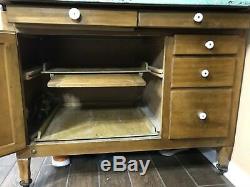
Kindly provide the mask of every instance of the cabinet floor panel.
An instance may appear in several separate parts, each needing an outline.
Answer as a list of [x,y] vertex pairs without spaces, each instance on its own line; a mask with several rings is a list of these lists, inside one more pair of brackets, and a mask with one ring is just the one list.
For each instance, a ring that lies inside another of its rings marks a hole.
[[64,107],[59,110],[53,119],[44,133],[38,141],[45,141],[68,140],[93,139],[108,138],[131,137],[147,136],[158,135],[155,131],[155,129],[152,123],[148,117],[142,112],[140,108],[133,107],[119,108],[101,108],[87,109],[79,107]]

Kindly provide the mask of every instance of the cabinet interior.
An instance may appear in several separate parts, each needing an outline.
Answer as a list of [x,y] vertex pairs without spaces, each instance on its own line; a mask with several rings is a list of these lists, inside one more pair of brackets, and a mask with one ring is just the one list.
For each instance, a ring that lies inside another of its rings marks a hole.
[[108,36],[103,35],[57,36],[50,35],[48,36],[18,34],[19,53],[21,61],[23,80],[24,99],[28,133],[31,140],[40,141],[85,140],[143,137],[153,138],[161,136],[162,124],[162,108],[163,92],[164,70],[164,38],[157,36],[120,36],[116,35]]

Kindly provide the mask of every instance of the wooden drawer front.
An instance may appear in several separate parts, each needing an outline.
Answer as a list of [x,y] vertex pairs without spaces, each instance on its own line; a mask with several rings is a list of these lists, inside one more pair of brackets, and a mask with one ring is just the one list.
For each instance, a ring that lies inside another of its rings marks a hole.
[[[176,35],[175,38],[174,50],[174,54],[179,55],[187,55],[192,54],[196,55],[209,54],[236,54],[238,51],[240,38],[236,35]],[[205,45],[209,43],[209,42],[213,42],[214,46],[212,49],[208,49]]]
[[69,17],[69,11],[71,7],[67,8],[49,7],[38,7],[40,8],[26,6],[26,7],[9,6],[7,11],[8,15],[9,22],[18,23],[54,24],[75,25],[79,25],[102,26],[114,26],[129,27],[133,27],[137,26],[137,11],[128,11],[108,10],[92,9],[88,9],[80,8],[81,18],[75,21]]
[[[246,18],[249,18],[249,14],[231,13],[220,13],[198,12],[175,12],[171,11],[173,12],[139,12],[139,26],[144,27],[149,27],[172,28],[249,28],[249,23]],[[203,19],[197,22],[196,23],[195,19],[199,14],[202,14],[203,18]]]
[[[198,138],[226,137],[228,134],[228,130],[230,121],[231,101],[232,89],[210,89],[208,90],[198,89],[196,90],[175,90],[171,92],[171,118],[170,131],[169,135],[170,139]],[[199,118],[202,113],[206,113],[206,119],[203,120]]]
[[172,76],[171,87],[204,87],[231,86],[233,85],[235,68],[235,59],[233,58],[195,58],[186,58],[176,57],[172,65]]

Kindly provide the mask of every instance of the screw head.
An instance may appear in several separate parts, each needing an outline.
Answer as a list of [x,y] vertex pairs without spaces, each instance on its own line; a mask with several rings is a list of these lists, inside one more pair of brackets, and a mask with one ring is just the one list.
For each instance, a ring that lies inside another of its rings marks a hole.
[[34,149],[32,149],[31,152],[32,154],[36,154],[38,152]]

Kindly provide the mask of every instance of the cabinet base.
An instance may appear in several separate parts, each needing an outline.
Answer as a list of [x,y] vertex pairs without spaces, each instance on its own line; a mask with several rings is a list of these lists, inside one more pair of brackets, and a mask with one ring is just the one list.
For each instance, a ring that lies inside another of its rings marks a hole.
[[219,174],[223,174],[228,171],[228,168],[229,162],[231,158],[233,147],[229,146],[227,147],[222,147],[217,150],[217,156],[218,164],[216,166],[217,169]]
[[228,167],[227,166],[223,166],[219,164],[216,165],[216,166],[218,174],[222,175],[228,171]]
[[23,187],[29,187],[32,182],[32,178],[31,180],[30,178],[28,183],[23,180],[22,180],[18,183]]
[[30,170],[30,160],[32,159],[28,158],[24,159],[19,159],[18,157],[18,153],[17,155],[17,161],[19,172],[20,181],[19,184],[24,187],[28,187],[32,182]]

